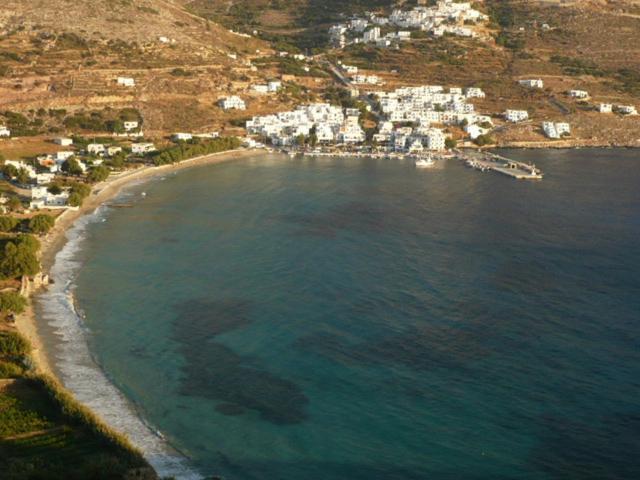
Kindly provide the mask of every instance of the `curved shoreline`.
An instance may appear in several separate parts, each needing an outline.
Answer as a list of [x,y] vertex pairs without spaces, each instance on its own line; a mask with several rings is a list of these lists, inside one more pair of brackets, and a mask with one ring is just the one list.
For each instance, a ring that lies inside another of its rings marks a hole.
[[[91,195],[87,197],[82,207],[74,210],[68,209],[57,218],[54,228],[41,240],[41,249],[40,253],[42,273],[49,273],[54,265],[58,254],[62,251],[68,240],[67,233],[76,223],[80,219],[92,213],[100,206],[117,196],[123,188],[133,182],[163,174],[203,165],[211,165],[260,155],[264,152],[258,150],[232,150],[185,160],[179,163],[155,167],[151,166],[144,167],[115,176],[94,186]],[[64,381],[54,367],[56,362],[52,352],[47,352],[41,334],[44,327],[42,323],[43,319],[35,312],[33,298],[39,294],[39,290],[29,291],[29,305],[26,312],[16,318],[16,326],[19,332],[30,341],[33,348],[31,355],[36,372],[52,376],[64,386]]]

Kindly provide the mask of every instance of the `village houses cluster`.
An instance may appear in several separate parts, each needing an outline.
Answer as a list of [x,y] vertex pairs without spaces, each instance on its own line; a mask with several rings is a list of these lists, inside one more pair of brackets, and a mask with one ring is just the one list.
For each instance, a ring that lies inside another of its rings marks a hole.
[[[442,86],[402,87],[392,92],[372,92],[379,101],[383,117],[379,121],[377,130],[372,139],[377,144],[386,145],[388,150],[415,153],[424,149],[438,151],[445,150],[446,136],[443,130],[433,125],[462,125],[472,139],[487,133],[492,126],[491,117],[475,113],[473,104],[467,103],[470,98],[482,98],[486,95],[480,88],[450,88],[447,93]],[[292,146],[300,136],[307,137],[313,133],[317,142],[321,144],[333,143],[346,145],[361,144],[366,140],[366,135],[360,124],[361,110],[351,108],[344,109],[324,103],[299,106],[296,110],[270,115],[254,117],[245,124],[248,134],[267,138],[274,146]]]
[[[428,32],[437,37],[447,34],[465,37],[476,37],[477,33],[473,26],[478,23],[487,20],[487,16],[481,12],[473,8],[471,2],[458,2],[451,0],[440,0],[432,7],[419,6],[409,10],[395,9],[389,17],[379,16],[369,12],[363,17],[356,17],[347,22],[332,26],[329,31],[330,41],[334,46],[342,48],[350,44],[365,43],[372,43],[383,48],[411,39],[411,30],[419,30]],[[382,35],[381,30],[390,27],[396,27],[393,32]]]

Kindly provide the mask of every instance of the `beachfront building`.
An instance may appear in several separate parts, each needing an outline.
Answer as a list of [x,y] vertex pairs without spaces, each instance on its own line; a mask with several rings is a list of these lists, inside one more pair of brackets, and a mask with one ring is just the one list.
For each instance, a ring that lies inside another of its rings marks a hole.
[[539,79],[524,79],[517,82],[521,85],[528,88],[538,89],[542,89],[544,88],[544,84],[543,80]]
[[142,155],[156,151],[156,148],[154,144],[149,142],[145,142],[141,143],[133,143],[131,146],[131,154],[140,154]]
[[[245,124],[249,135],[256,135],[270,139],[274,145],[291,145],[299,135],[308,136],[315,128],[315,134],[319,143],[326,143],[335,141],[345,122],[345,116],[342,108],[323,103],[317,103],[297,107],[299,108],[292,111],[263,116],[255,116]],[[349,141],[356,136],[355,130],[345,128],[345,132]]]
[[135,85],[135,81],[133,78],[129,77],[117,77],[117,83],[119,86],[130,87],[134,87]]
[[515,110],[507,109],[504,115],[506,120],[509,122],[515,123],[523,121],[528,120],[529,116],[528,111],[524,110]]
[[245,102],[239,97],[234,95],[235,96],[231,96],[223,98],[219,101],[220,106],[225,110],[245,110],[246,106]]
[[0,137],[10,137],[11,135],[11,133],[9,129],[5,126],[4,125],[0,125]]
[[638,114],[637,110],[635,106],[627,105],[617,105],[616,107],[616,111],[625,115],[636,115]]
[[587,91],[581,90],[569,90],[568,95],[572,98],[581,99],[585,99],[589,98],[589,95]]
[[613,109],[613,105],[612,104],[604,103],[600,103],[598,107],[598,111],[601,113],[612,113]]
[[54,194],[49,191],[47,186],[38,186],[32,188],[30,192],[31,196],[30,204],[30,208],[35,209],[44,209],[42,208],[53,209],[66,208],[68,203],[69,195],[69,190],[64,190],[58,194]]
[[562,122],[558,123],[550,122],[543,122],[542,127],[545,134],[548,138],[554,139],[558,139],[564,136],[570,135],[570,124]]

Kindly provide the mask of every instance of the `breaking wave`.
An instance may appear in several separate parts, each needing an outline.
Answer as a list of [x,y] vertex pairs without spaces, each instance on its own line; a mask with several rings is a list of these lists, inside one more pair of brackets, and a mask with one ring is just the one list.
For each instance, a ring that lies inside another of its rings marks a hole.
[[94,223],[104,221],[109,211],[109,207],[101,206],[93,212],[78,219],[72,228],[67,231],[67,243],[57,254],[49,275],[56,282],[36,298],[39,320],[51,328],[56,338],[51,353],[53,365],[65,387],[71,391],[77,400],[88,407],[113,429],[127,436],[131,443],[141,451],[146,459],[161,477],[168,476],[186,480],[203,478],[190,467],[186,458],[172,448],[163,438],[161,434],[150,425],[139,415],[134,406],[113,384],[92,356],[88,343],[87,332],[82,312],[77,309],[74,300],[75,278],[82,265],[81,248],[89,226]]

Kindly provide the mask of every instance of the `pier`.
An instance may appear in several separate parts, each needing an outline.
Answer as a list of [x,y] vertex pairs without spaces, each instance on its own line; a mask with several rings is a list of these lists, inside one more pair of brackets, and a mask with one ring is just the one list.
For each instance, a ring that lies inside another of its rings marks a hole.
[[543,172],[534,165],[516,161],[496,154],[485,152],[478,152],[476,153],[468,152],[460,154],[459,158],[465,160],[466,165],[483,172],[488,171],[493,171],[516,179],[539,180],[543,178]]

